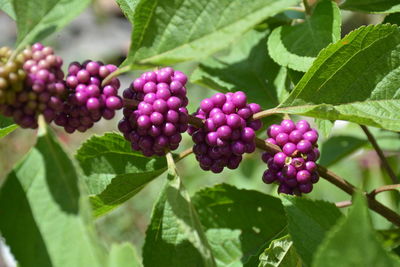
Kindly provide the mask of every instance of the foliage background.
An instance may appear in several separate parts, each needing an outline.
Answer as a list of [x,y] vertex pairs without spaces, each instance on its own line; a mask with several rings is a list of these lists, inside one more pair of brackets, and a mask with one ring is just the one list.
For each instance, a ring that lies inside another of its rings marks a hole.
[[[54,46],[56,53],[64,58],[64,69],[73,60],[81,61],[88,58],[101,60],[119,65],[125,57],[129,47],[131,26],[113,1],[97,0],[68,26],[61,31],[46,39],[44,43]],[[337,121],[331,134],[342,146],[340,151],[348,149],[350,159],[336,161],[333,155],[339,150],[329,142],[322,148],[323,160],[331,163],[330,168],[354,184],[368,191],[390,180],[380,169],[379,161],[374,152],[367,144],[365,136],[359,127],[354,124]],[[138,250],[142,248],[145,232],[150,220],[151,210],[164,181],[165,175],[153,181],[133,199],[96,221],[97,230],[105,244],[124,241],[133,242]],[[191,194],[203,187],[224,182],[242,188],[252,189],[275,195],[276,187],[264,185],[261,181],[261,176],[266,167],[260,160],[260,151],[248,156],[237,171],[226,170],[221,174],[217,175],[202,171],[192,155],[177,164],[178,169],[187,189]],[[33,130],[18,129],[0,141],[0,184],[16,162],[20,161],[23,156],[35,142]],[[102,120],[86,133],[65,134],[60,129],[55,128],[57,135],[72,156],[82,142],[92,135],[115,130],[120,115],[111,121]],[[398,135],[371,128],[376,136],[380,136],[379,141],[382,147],[389,153],[392,166],[399,175],[400,171],[400,139]],[[385,16],[354,13],[341,10],[343,18],[342,36],[361,25],[381,23]],[[333,202],[347,200],[348,196],[322,179],[311,194],[311,198],[328,200]],[[16,40],[14,22],[5,14],[0,11],[0,45],[12,45]],[[199,100],[214,92],[203,87],[190,83],[188,91],[190,101],[189,112],[194,111]],[[378,195],[379,200],[398,211],[396,195],[391,193]],[[386,229],[390,224],[382,218],[373,214],[373,225],[379,229]],[[186,63],[175,66],[175,68],[186,72],[189,76],[198,64]],[[130,81],[140,74],[139,71],[121,77],[122,89],[127,87]],[[192,145],[186,134],[180,150]],[[220,55],[227,54],[221,50]]]

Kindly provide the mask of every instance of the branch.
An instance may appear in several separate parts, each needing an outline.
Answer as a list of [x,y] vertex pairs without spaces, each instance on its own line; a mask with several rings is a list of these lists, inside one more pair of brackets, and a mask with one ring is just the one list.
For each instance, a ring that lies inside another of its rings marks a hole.
[[370,143],[371,143],[379,157],[382,165],[391,179],[393,183],[400,183],[399,179],[398,178],[390,166],[383,152],[379,146],[376,140],[372,134],[366,126],[362,125],[360,125],[360,126],[366,135]]
[[[339,176],[326,168],[318,164],[318,171],[320,176],[350,195],[354,194],[356,190],[356,187]],[[379,202],[372,197],[367,194],[367,198],[368,202],[370,208],[384,217],[395,225],[400,226],[400,215],[396,213]],[[257,147],[265,151],[272,153],[276,153],[282,151],[278,146],[268,143],[261,139],[256,138],[255,143]],[[189,115],[189,123],[199,128],[203,126],[203,121],[195,116]],[[137,106],[139,102],[135,100],[124,99],[124,107],[133,108]],[[267,114],[273,114],[272,110],[268,110],[266,111],[262,111],[254,115],[253,117],[260,118]]]

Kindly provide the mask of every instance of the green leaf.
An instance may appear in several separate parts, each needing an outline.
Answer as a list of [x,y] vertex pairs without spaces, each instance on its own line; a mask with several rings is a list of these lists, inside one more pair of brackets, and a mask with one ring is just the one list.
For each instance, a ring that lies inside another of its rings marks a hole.
[[293,243],[289,235],[283,237],[275,240],[271,242],[270,246],[260,255],[260,262],[259,267],[302,267],[301,260],[294,248]]
[[15,14],[12,2],[14,0],[0,0],[0,10],[1,10],[8,14],[11,18],[15,20]]
[[285,89],[286,75],[286,69],[279,66],[269,57],[265,44],[268,32],[252,30],[244,34],[239,41],[232,46],[228,55],[224,56],[213,56],[202,61],[193,73],[191,77],[191,81],[206,87],[225,93],[229,91],[236,91],[241,90],[247,93],[249,101],[255,102],[259,104],[264,108],[269,108],[274,107],[289,94]]
[[398,0],[383,0],[385,1],[379,0],[346,0],[340,7],[343,9],[365,12],[376,13],[391,13],[400,12],[400,4]]
[[400,105],[399,99],[400,75],[400,60],[397,60],[397,55],[400,55],[400,30],[397,26],[385,25],[373,25],[366,27],[362,27],[346,36],[345,38],[321,51],[310,70],[306,73],[286,100],[278,107],[277,112],[295,113],[323,119],[336,120],[346,120],[361,124],[365,124],[395,131],[400,131],[400,113],[398,112]]
[[256,191],[250,190],[238,189],[232,186],[225,184],[221,184],[213,187],[204,189],[196,193],[193,199],[193,203],[196,208],[217,262],[218,266],[241,266],[246,264],[252,255],[258,256],[262,251],[259,251],[260,247],[264,248],[274,239],[283,235],[286,227],[286,220],[283,209],[279,199]]
[[116,0],[116,1],[120,7],[124,14],[126,18],[128,18],[131,23],[133,24],[134,22],[134,12],[136,7],[139,2],[139,0]]
[[381,241],[382,246],[386,249],[390,249],[391,250],[396,248],[400,246],[400,229],[396,228],[398,229],[393,229],[381,230],[377,231],[378,236]]
[[123,64],[148,64],[153,65],[170,64],[203,58],[225,47],[235,40],[241,37],[244,33],[263,20],[276,14],[288,7],[299,2],[298,0],[257,0],[245,2],[238,0],[144,0],[137,5],[134,17],[134,27],[132,35],[131,46],[128,58]]
[[297,84],[301,79],[304,75],[304,72],[295,71],[295,70],[288,68],[287,69],[288,75],[293,84],[293,85],[297,85]]
[[377,239],[376,233],[373,229],[366,201],[361,194],[357,194],[353,202],[353,204],[348,216],[339,221],[331,230],[327,235],[324,241],[316,252],[313,266],[322,266],[326,267],[335,266],[339,266],[343,267],[350,266],[383,266],[387,267],[392,266],[400,266],[400,261],[398,257],[386,251]]
[[7,136],[8,134],[12,132],[19,127],[17,126],[19,125],[14,124],[13,120],[11,118],[5,117],[1,115],[0,116],[0,138]]
[[313,255],[317,248],[323,240],[327,232],[336,222],[340,218],[341,214],[338,208],[333,204],[323,201],[318,200],[314,201],[309,199],[283,195],[282,198],[282,202],[284,206],[288,221],[288,230],[297,251],[306,265],[310,266],[312,261]]
[[397,24],[399,27],[400,25],[400,13],[392,13],[394,14],[390,14],[386,16],[385,15],[384,21],[381,23],[386,24],[384,23]]
[[291,26],[287,25],[274,29],[268,39],[268,50],[271,57],[281,66],[288,67],[297,71],[305,72],[309,69],[319,52],[329,44],[340,40],[341,24],[341,18],[340,11],[335,2],[330,0],[324,0],[317,4],[311,17],[306,17],[306,22]]
[[327,167],[334,164],[369,143],[367,140],[361,139],[355,137],[347,136],[335,136],[330,138],[322,144],[320,151],[321,151],[321,157],[319,163],[322,165]]
[[315,123],[317,127],[318,131],[320,135],[326,137],[324,138],[328,138],[334,125],[334,121],[319,119],[315,119]]
[[138,267],[142,266],[139,259],[134,247],[129,243],[125,242],[127,243],[117,244],[113,244],[111,248],[108,267]]
[[165,158],[161,157],[153,158],[148,158],[137,152],[132,151],[130,144],[121,135],[114,133],[107,133],[102,136],[93,136],[82,145],[77,152],[76,157],[86,176],[85,178],[89,189],[91,203],[93,207],[94,216],[100,216],[122,204],[137,193],[149,182],[156,178],[166,170],[166,163]]
[[54,138],[51,132],[47,132],[40,135],[35,146],[24,159],[8,176],[0,191],[0,230],[20,266],[103,266],[104,257],[98,246],[94,233],[94,228],[90,216],[90,209],[87,197],[80,189],[78,174],[73,163]]
[[151,222],[146,232],[146,237],[143,249],[143,262],[145,266],[161,266],[165,267],[186,266],[216,266],[211,250],[201,225],[196,211],[193,206],[189,195],[178,176],[172,174],[176,171],[170,171],[167,181],[154,207],[152,214]]
[[26,45],[43,39],[49,35],[59,30],[85,9],[90,2],[90,0],[28,0],[30,1],[22,0],[13,0],[14,10],[15,10],[18,33],[17,44],[17,48],[20,49]]

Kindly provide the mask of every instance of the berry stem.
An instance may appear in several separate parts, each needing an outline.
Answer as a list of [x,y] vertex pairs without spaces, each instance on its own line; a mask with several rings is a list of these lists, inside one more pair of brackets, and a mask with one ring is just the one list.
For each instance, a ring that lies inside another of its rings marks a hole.
[[[321,165],[317,165],[320,176],[350,195],[353,195],[357,189],[356,187],[339,176]],[[370,208],[384,217],[396,225],[400,227],[400,215],[385,206],[376,200],[368,194],[367,194],[368,203]],[[273,153],[281,152],[281,150],[278,146],[268,143],[261,139],[257,138],[256,137],[255,142],[256,146],[261,149],[268,152]],[[253,115],[253,119],[257,119],[265,117],[270,115],[276,113],[275,109],[271,109],[269,110],[262,111]],[[195,116],[189,115],[189,123],[199,128],[203,126],[203,121]],[[124,107],[131,108],[137,107],[139,103],[138,101],[128,99],[124,99]],[[169,152],[166,156],[170,169],[172,162],[175,165],[171,154]],[[192,152],[184,151],[182,157],[183,158],[190,154]],[[174,168],[174,173],[176,173],[175,166]],[[178,161],[180,157],[182,156],[179,156]]]
[[166,154],[166,158],[168,167],[168,174],[172,176],[176,176],[177,174],[175,163],[173,156],[171,152],[167,152]]
[[400,183],[399,179],[398,178],[391,167],[390,166],[383,152],[379,146],[376,140],[372,134],[366,126],[362,125],[360,125],[360,126],[366,135],[369,141],[374,148],[380,159],[382,165],[391,179],[393,183]]
[[257,120],[262,118],[270,116],[274,114],[279,113],[276,108],[274,108],[272,109],[264,110],[254,114],[252,117],[253,120]]
[[108,84],[108,83],[111,79],[116,77],[124,73],[132,70],[132,66],[130,65],[126,66],[121,68],[119,68],[115,71],[109,74],[102,82],[101,86],[104,86]]
[[39,115],[38,120],[39,130],[38,132],[39,136],[44,135],[47,133],[47,125],[45,119],[43,115]]

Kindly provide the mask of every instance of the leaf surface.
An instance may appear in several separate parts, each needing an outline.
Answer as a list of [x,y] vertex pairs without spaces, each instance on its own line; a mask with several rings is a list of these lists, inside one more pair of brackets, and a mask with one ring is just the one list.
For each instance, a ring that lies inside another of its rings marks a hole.
[[276,62],[282,66],[290,68],[297,71],[305,72],[309,69],[319,52],[329,44],[340,40],[341,24],[341,17],[339,9],[334,1],[325,0],[319,2],[316,6],[311,17],[307,17],[303,23],[297,24],[292,26],[286,25],[274,29],[268,39],[268,50],[270,55]]
[[100,216],[115,208],[129,199],[137,193],[148,183],[164,172],[167,168],[165,158],[161,157],[153,158],[146,157],[139,153],[132,150],[130,144],[121,135],[114,133],[107,133],[102,136],[93,136],[84,143],[82,145],[77,152],[76,158],[84,172],[86,184],[88,185],[90,196],[90,201],[93,207],[94,216]]
[[131,40],[131,46],[128,58],[124,64],[145,65],[154,65],[171,64],[203,58],[225,47],[235,40],[239,38],[248,30],[265,19],[278,13],[288,7],[296,4],[299,0],[257,0],[245,2],[237,0],[144,0],[137,5],[134,17],[134,27]]
[[400,131],[400,101],[400,28],[392,25],[372,25],[367,27],[362,27],[348,35],[337,43],[330,45],[320,53],[312,66],[299,82],[286,100],[278,107],[277,112],[300,114],[317,118],[332,120],[346,120],[357,123],[369,125],[395,131]]
[[104,254],[99,248],[90,214],[90,209],[86,194],[80,189],[78,174],[74,165],[50,132],[40,134],[36,146],[30,151],[24,159],[8,176],[0,191],[0,230],[16,259],[21,266],[103,266]]

